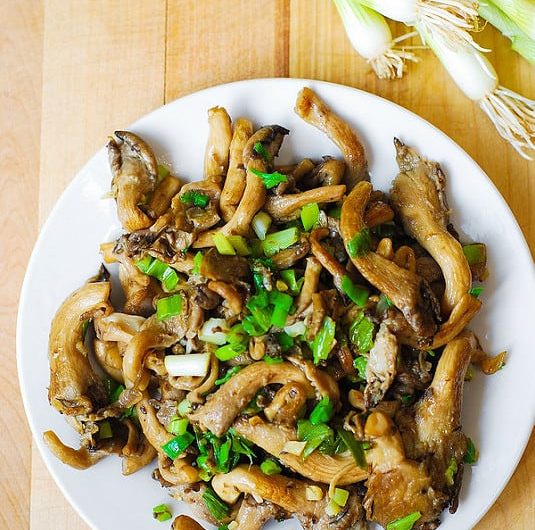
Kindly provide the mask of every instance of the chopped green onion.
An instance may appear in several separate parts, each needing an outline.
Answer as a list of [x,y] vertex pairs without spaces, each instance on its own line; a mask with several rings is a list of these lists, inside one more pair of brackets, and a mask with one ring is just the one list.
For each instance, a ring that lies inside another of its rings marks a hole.
[[291,337],[295,338],[304,335],[306,332],[306,325],[304,321],[298,321],[293,324],[284,328],[285,333],[286,333]]
[[157,167],[158,178],[161,180],[162,180],[169,175],[170,171],[170,169],[166,166],[162,164],[159,164]]
[[271,161],[271,155],[260,141],[254,143],[253,148],[254,151],[261,156],[266,163],[270,163]]
[[359,317],[352,323],[349,329],[349,337],[352,343],[356,345],[360,353],[367,353],[373,346],[373,335],[375,328],[374,324],[364,313],[360,313]]
[[263,473],[268,476],[281,473],[282,469],[278,463],[273,459],[270,458],[265,460],[261,463],[260,468]]
[[456,475],[458,470],[458,466],[457,462],[455,458],[451,458],[451,459],[446,470],[444,474],[446,482],[447,485],[451,487],[454,483],[455,475]]
[[311,346],[314,362],[316,365],[322,361],[327,359],[335,343],[335,336],[336,324],[328,315],[324,320],[322,327],[312,342]]
[[278,343],[281,347],[283,353],[287,352],[290,348],[292,348],[294,344],[294,340],[291,336],[284,332],[280,332],[275,334],[275,337]]
[[311,230],[319,221],[319,215],[320,211],[317,203],[309,203],[302,207],[300,216],[305,231]]
[[177,407],[177,411],[179,415],[184,417],[192,412],[192,406],[188,399],[184,399],[179,403]]
[[84,320],[82,324],[82,331],[81,329],[82,335],[82,340],[85,340],[85,337],[87,332],[88,326],[89,328],[90,319],[86,319],[88,320]]
[[211,479],[216,472],[215,466],[212,463],[210,455],[202,453],[196,458],[196,462],[199,470],[199,478],[207,483]]
[[122,393],[125,389],[125,385],[121,384],[117,386],[113,392],[110,397],[112,402],[117,402],[119,399]]
[[330,400],[328,396],[324,396],[319,403],[315,406],[310,415],[310,421],[312,425],[317,425],[323,423],[327,423],[332,417],[334,413],[334,405]]
[[262,244],[265,255],[269,257],[272,256],[278,252],[291,246],[299,240],[299,230],[294,227],[267,234]]
[[367,468],[366,457],[364,451],[363,444],[355,439],[353,434],[351,432],[347,431],[342,428],[338,428],[337,431],[338,434],[345,444],[351,453],[355,461],[360,468],[365,469]]
[[174,290],[178,283],[179,279],[177,272],[171,267],[159,260],[148,255],[135,263],[137,267],[141,272],[157,279],[162,283],[162,286],[167,293]]
[[236,255],[236,251],[230,242],[225,235],[219,232],[217,232],[212,235],[212,239],[215,246],[220,255]]
[[271,325],[280,328],[284,327],[291,307],[293,303],[293,300],[291,296],[280,292],[275,290],[274,290],[269,293],[269,297],[270,301],[274,306],[273,312],[271,316]]
[[413,526],[421,517],[421,513],[418,511],[410,514],[404,517],[391,522],[386,525],[386,530],[412,530]]
[[401,396],[401,400],[404,405],[408,405],[412,400],[413,396],[410,394],[402,394]]
[[367,288],[355,285],[348,276],[344,275],[342,281],[341,285],[343,293],[347,295],[351,301],[359,307],[365,307],[369,296],[369,291]]
[[243,327],[242,323],[238,323],[231,328],[227,334],[227,342],[230,344],[247,344],[249,339],[249,338]]
[[266,189],[270,189],[276,186],[282,182],[287,182],[288,180],[287,176],[283,174],[278,172],[268,173],[262,172],[253,168],[252,167],[251,171],[262,180]]
[[228,344],[220,347],[215,351],[215,355],[219,360],[224,361],[228,361],[242,354],[247,350],[247,346],[242,343],[236,343],[232,344]]
[[349,498],[349,491],[344,489],[339,488],[335,488],[332,497],[331,497],[334,502],[338,505],[342,507],[346,505],[347,501]]
[[[259,239],[251,239],[250,241],[249,239],[249,244],[251,252],[251,255],[256,258],[259,258],[263,256],[262,241]],[[265,238],[265,233],[264,236]]]
[[486,261],[486,245],[479,243],[475,243],[477,244],[472,244],[463,246],[463,252],[467,260],[470,265],[475,265],[487,262]]
[[228,370],[222,378],[216,380],[214,384],[217,386],[219,386],[225,383],[229,380],[237,373],[242,369],[242,368],[243,367],[238,365],[233,367]]
[[182,309],[182,298],[180,294],[175,294],[165,298],[158,299],[156,303],[156,313],[158,320],[162,321],[177,315],[181,313]]
[[431,357],[433,358],[437,356],[436,351],[432,350],[427,350],[427,354]]
[[99,439],[108,439],[113,437],[113,433],[111,425],[109,421],[104,421],[99,424]]
[[363,381],[366,381],[366,377],[367,365],[368,360],[366,356],[362,355],[359,355],[354,359],[353,364],[354,368],[358,371],[358,375]]
[[169,520],[173,517],[169,508],[166,504],[160,504],[162,505],[155,506],[152,511],[153,511],[153,517],[160,522],[164,522]]
[[251,312],[257,309],[267,308],[269,304],[269,295],[268,291],[262,288],[258,294],[254,295],[250,298],[246,304],[246,306]]
[[188,191],[180,196],[180,199],[183,203],[197,207],[204,208],[208,205],[209,201],[209,197],[204,193],[192,190],[193,191]]
[[271,226],[272,220],[270,216],[266,213],[260,210],[252,219],[251,225],[259,240],[263,241],[266,237],[267,232]]
[[167,431],[176,436],[179,436],[185,434],[189,425],[189,421],[184,418],[179,418],[178,416],[174,416],[169,423],[167,427]]
[[192,274],[195,275],[200,275],[201,268],[203,257],[203,253],[199,250],[195,255],[193,260],[194,264],[194,266],[192,270]]
[[335,219],[340,219],[341,217],[341,206],[337,206],[333,208],[329,210],[328,209],[327,215]]
[[370,250],[371,246],[371,236],[369,228],[364,228],[354,236],[347,244],[347,248],[348,252],[351,257],[362,257]]
[[232,235],[227,237],[228,241],[229,241],[239,256],[247,256],[251,254],[251,250],[250,250],[244,237],[237,235]]
[[264,326],[259,325],[255,318],[251,315],[245,317],[242,321],[243,328],[249,335],[253,337],[257,337],[265,334],[269,328],[269,323],[267,328],[263,327]]
[[270,365],[274,364],[278,364],[283,362],[283,358],[281,357],[272,357],[268,355],[266,355],[261,359],[265,362]]
[[193,353],[178,355],[166,355],[164,358],[164,364],[169,375],[175,377],[205,377],[208,373],[211,357],[211,352],[205,352],[203,353]]
[[477,298],[481,295],[484,289],[483,287],[474,287],[469,290],[469,294]]
[[296,271],[293,269],[286,269],[288,270],[283,270],[279,273],[282,279],[288,287],[291,294],[295,296],[298,295],[301,290],[302,285],[304,282],[304,276],[298,280],[296,278]]
[[381,294],[379,298],[379,300],[376,307],[376,314],[381,315],[385,312],[391,307],[393,306],[393,304],[389,298],[389,297],[383,294]]
[[207,487],[205,491],[202,496],[202,498],[206,507],[212,516],[218,521],[220,521],[229,516],[230,510],[229,506],[221,500],[213,490],[212,488]]
[[199,339],[203,341],[218,345],[224,345],[227,341],[227,333],[229,328],[226,320],[217,318],[209,318],[203,325],[199,334]]
[[187,432],[183,434],[174,438],[162,446],[161,448],[169,458],[173,460],[185,451],[191,444],[195,438],[191,433]]
[[302,454],[303,459],[307,458],[310,454],[324,443],[329,445],[333,443],[334,439],[334,431],[328,426],[324,424],[313,425],[309,420],[298,420],[297,434],[298,440],[307,442]]
[[244,455],[248,457],[252,464],[252,460],[256,455],[251,447],[252,443],[240,436],[234,429],[235,428],[230,428],[228,432],[228,436],[230,436],[232,440],[232,449],[235,453]]
[[471,465],[477,463],[479,457],[479,453],[473,442],[470,438],[468,438],[467,445],[467,449],[466,453],[464,457],[464,462]]
[[[270,329],[271,323],[272,311],[270,307],[264,308],[256,307],[258,308],[249,308],[252,314],[245,318],[242,322],[244,329],[248,333],[253,336],[259,336],[255,333],[258,331],[263,331],[259,334],[264,334]],[[249,327],[252,323],[253,327],[252,333]]]

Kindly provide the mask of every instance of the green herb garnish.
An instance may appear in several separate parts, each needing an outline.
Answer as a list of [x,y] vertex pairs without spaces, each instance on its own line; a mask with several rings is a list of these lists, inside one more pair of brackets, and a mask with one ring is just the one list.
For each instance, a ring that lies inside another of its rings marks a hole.
[[261,179],[266,189],[270,189],[276,186],[282,182],[287,182],[288,180],[287,176],[279,172],[267,173],[252,168],[251,171]]
[[356,234],[347,244],[347,248],[348,252],[351,257],[362,257],[370,250],[371,246],[371,236],[369,228],[364,228]]
[[209,201],[209,197],[205,194],[197,191],[192,190],[186,192],[180,196],[180,201],[186,204],[197,207],[204,208],[208,205]]

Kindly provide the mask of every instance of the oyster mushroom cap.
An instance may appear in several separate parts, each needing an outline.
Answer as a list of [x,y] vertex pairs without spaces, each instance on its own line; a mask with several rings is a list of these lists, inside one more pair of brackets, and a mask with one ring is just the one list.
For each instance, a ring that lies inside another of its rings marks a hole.
[[369,180],[365,151],[359,138],[349,125],[329,108],[310,88],[305,87],[298,94],[295,106],[295,111],[304,121],[317,128],[324,133],[335,143],[342,153],[347,167],[344,181],[350,191],[359,181]]
[[367,469],[362,469],[358,467],[353,457],[349,454],[330,456],[324,455],[318,451],[311,453],[305,461],[300,457],[284,451],[287,442],[298,440],[295,429],[264,422],[260,417],[256,416],[249,419],[241,417],[234,422],[233,427],[237,433],[274,456],[284,465],[304,477],[317,482],[328,484],[334,479],[338,477],[337,484],[342,485],[351,484],[365,480],[368,475]]
[[97,375],[91,366],[88,357],[88,353],[82,339],[82,328],[84,321],[113,311],[108,301],[111,287],[109,282],[88,283],[70,295],[59,308],[52,322],[49,340],[50,385],[48,392],[48,397],[51,405],[63,414],[74,416],[90,413],[107,404],[108,397],[101,378]]
[[461,245],[448,231],[448,209],[444,192],[445,178],[438,164],[424,160],[411,148],[394,139],[400,171],[393,183],[391,193],[392,204],[401,218],[406,232],[428,251],[441,268],[445,280],[446,288],[441,304],[443,313],[447,316],[471,287],[471,271]]
[[257,496],[279,506],[288,512],[296,515],[305,528],[312,528],[320,530],[335,529],[335,530],[364,529],[365,524],[362,507],[356,494],[352,492],[346,504],[347,508],[341,516],[330,517],[326,512],[326,508],[329,501],[325,487],[321,488],[324,494],[321,501],[309,501],[306,496],[306,489],[312,484],[305,481],[293,479],[280,475],[265,476],[258,466],[238,466],[228,473],[215,476],[212,480],[212,485],[216,493],[225,501],[231,503],[236,502],[242,493]]
[[153,153],[149,146],[139,137],[133,133],[126,131],[115,131],[114,135],[107,144],[108,154],[112,175],[112,190],[116,198],[118,217],[125,230],[129,232],[148,227],[153,223],[152,219],[140,209],[139,205],[147,194],[153,192],[156,186],[157,174],[157,164]]
[[434,294],[427,282],[415,273],[400,267],[393,262],[370,250],[359,256],[351,256],[348,245],[355,236],[363,230],[367,228],[364,222],[364,212],[372,191],[372,185],[368,182],[359,182],[347,197],[342,206],[340,228],[345,247],[354,265],[367,280],[389,298],[395,306],[399,308],[409,324],[420,338],[429,338],[435,334],[437,326],[434,318],[438,304]]

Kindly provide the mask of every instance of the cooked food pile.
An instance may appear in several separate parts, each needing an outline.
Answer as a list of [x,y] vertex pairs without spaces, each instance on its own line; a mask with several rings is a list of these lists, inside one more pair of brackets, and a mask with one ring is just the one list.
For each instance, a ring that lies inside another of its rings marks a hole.
[[[48,447],[61,461],[77,469],[88,468],[110,453],[120,455],[125,476],[151,464],[154,478],[174,497],[192,504],[203,519],[227,529],[258,530],[269,520],[296,517],[305,529],[364,529],[371,520],[390,530],[435,529],[445,508],[456,511],[464,464],[477,461],[477,450],[461,428],[462,388],[474,365],[490,374],[503,366],[505,354],[488,358],[467,326],[481,306],[478,283],[487,277],[485,244],[462,242],[449,221],[444,175],[438,164],[427,160],[395,138],[394,143],[399,169],[389,195],[373,189],[369,179],[364,148],[356,133],[311,90],[306,87],[298,94],[295,111],[305,122],[323,131],[339,147],[343,158],[304,159],[290,165],[277,165],[277,156],[288,130],[277,124],[256,129],[245,117],[232,121],[224,108],[209,109],[209,133],[202,180],[185,183],[158,162],[146,142],[132,132],[116,131],[108,144],[113,194],[124,233],[118,240],[100,246],[104,263],[117,267],[122,293],[111,293],[110,273],[105,268],[65,300],[52,322],[49,347],[50,365],[49,401],[80,434],[80,449],[68,448],[51,430],[43,434]],[[172,523],[175,529],[202,528],[183,514]],[[154,517],[162,522],[172,517],[167,506],[154,507]]]

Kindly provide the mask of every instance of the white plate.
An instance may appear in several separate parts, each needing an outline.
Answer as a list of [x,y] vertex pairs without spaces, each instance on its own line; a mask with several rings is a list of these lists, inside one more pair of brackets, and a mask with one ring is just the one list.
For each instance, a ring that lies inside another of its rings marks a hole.
[[[206,109],[216,105],[225,106],[232,117],[249,116],[257,125],[278,123],[292,130],[281,155],[283,161],[339,153],[333,144],[318,131],[301,121],[293,112],[296,94],[304,84],[313,88],[361,134],[367,148],[373,185],[386,191],[397,171],[392,140],[395,135],[429,158],[440,162],[448,178],[448,191],[454,224],[464,239],[488,243],[490,276],[482,296],[484,307],[471,325],[490,352],[509,351],[507,366],[491,378],[478,374],[465,388],[463,423],[465,432],[473,438],[481,454],[478,465],[466,471],[459,509],[454,516],[444,513],[441,530],[470,529],[491,506],[507,482],[519,460],[532,430],[535,406],[535,371],[533,306],[535,299],[534,265],[518,225],[502,197],[474,161],[447,136],[417,116],[377,96],[342,86],[315,81],[278,79],[239,82],[211,88],[174,101],[139,120],[130,128],[150,143],[160,160],[170,163],[177,175],[192,181],[202,177],[203,152],[207,136]],[[96,272],[100,264],[98,245],[116,235],[119,229],[114,201],[101,199],[111,186],[106,153],[102,148],[83,168],[62,195],[41,232],[30,261],[22,291],[18,320],[17,341],[19,376],[25,408],[36,443],[50,471],[67,498],[92,528],[101,530],[162,528],[152,520],[151,507],[166,501],[172,505],[175,515],[184,511],[184,507],[168,498],[165,490],[149,477],[152,467],[127,478],[120,475],[121,460],[112,456],[87,471],[76,471],[58,462],[43,444],[42,433],[51,428],[67,443],[77,447],[78,437],[46,400],[49,377],[47,350],[49,326],[55,312],[65,297]],[[265,528],[284,530],[300,528],[296,520],[279,524],[273,522]]]

